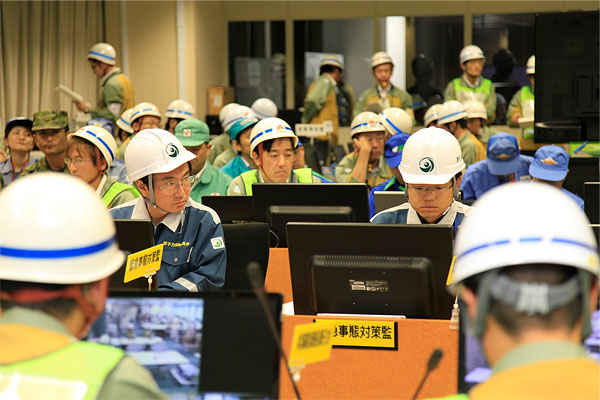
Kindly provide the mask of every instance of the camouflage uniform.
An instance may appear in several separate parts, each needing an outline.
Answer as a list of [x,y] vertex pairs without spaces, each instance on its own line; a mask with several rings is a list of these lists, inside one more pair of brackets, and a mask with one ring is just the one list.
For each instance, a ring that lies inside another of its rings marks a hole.
[[[64,128],[68,130],[68,114],[64,111],[42,111],[34,114],[34,117],[32,131],[35,135],[35,132],[48,129],[54,129],[56,130]],[[49,166],[45,157],[43,157],[25,169],[21,176],[23,176],[32,173],[48,171],[53,171]],[[63,170],[54,172],[64,172],[70,174],[70,171],[65,163]]]

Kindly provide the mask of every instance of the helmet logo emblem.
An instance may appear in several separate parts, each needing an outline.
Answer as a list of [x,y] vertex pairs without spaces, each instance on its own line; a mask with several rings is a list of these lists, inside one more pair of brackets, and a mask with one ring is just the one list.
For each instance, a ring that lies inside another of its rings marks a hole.
[[278,125],[276,129],[279,130],[284,130],[285,128],[284,129],[283,125]]
[[421,171],[427,173],[431,172],[434,168],[434,164],[433,160],[429,157],[423,157],[419,162],[419,167]]
[[165,150],[167,155],[174,158],[178,156],[179,154],[179,149],[174,144],[170,143],[167,145]]

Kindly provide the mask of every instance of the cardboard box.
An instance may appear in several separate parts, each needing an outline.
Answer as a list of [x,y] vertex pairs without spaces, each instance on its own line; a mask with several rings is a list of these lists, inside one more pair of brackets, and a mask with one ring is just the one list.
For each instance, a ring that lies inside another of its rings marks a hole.
[[208,87],[208,115],[218,115],[222,107],[229,103],[234,102],[234,94],[235,92],[233,87],[216,86],[214,87]]

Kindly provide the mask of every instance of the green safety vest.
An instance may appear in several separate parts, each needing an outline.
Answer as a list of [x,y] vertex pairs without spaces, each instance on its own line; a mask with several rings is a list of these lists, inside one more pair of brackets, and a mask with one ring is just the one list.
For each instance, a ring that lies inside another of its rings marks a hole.
[[16,393],[21,400],[38,399],[96,399],[105,379],[123,358],[124,353],[121,349],[89,342],[75,342],[54,352],[32,359],[0,366],[0,394]]
[[[251,170],[245,172],[240,175],[243,181],[246,195],[252,195],[252,183],[258,183],[258,170]],[[309,168],[300,168],[292,171],[292,173],[298,175],[298,183],[312,183],[312,170]]]
[[[475,88],[471,88],[462,84],[460,78],[454,78],[452,82],[453,82],[454,87],[456,95],[459,100],[458,92],[463,91],[485,94],[485,100],[489,96],[492,86],[492,81],[486,78],[482,78],[482,84]],[[486,102],[482,100],[482,102]]]
[[110,205],[117,195],[118,195],[124,191],[129,190],[138,197],[141,196],[139,192],[135,187],[117,181],[112,184],[104,195],[102,200],[106,207]]
[[[523,86],[521,89],[521,96],[520,94],[521,106],[525,101],[530,100],[535,100],[534,94],[529,86]],[[534,126],[531,126],[523,128],[522,132],[523,138],[528,139],[533,139],[534,135]]]

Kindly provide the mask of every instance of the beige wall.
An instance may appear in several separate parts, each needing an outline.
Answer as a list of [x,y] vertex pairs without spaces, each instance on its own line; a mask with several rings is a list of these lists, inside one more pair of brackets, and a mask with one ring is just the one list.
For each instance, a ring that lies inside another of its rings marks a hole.
[[[207,87],[228,83],[227,23],[231,21],[284,20],[290,28],[292,20],[325,19],[371,18],[395,15],[416,16],[449,15],[467,15],[485,13],[520,13],[576,10],[585,9],[598,9],[598,2],[592,1],[423,1],[210,1],[192,2],[184,1],[182,5],[184,10],[184,76],[186,99],[195,106],[198,117],[204,119],[207,108]],[[177,40],[177,3],[173,1],[164,2],[156,1],[143,2],[134,1],[125,3],[129,75],[136,89],[136,102],[149,101],[157,105],[163,112],[171,101],[179,97],[178,89]],[[105,1],[106,39],[121,53],[121,2]],[[291,61],[293,41],[287,38],[288,68],[293,65]],[[414,52],[414,43],[407,43],[407,51]],[[406,39],[414,42],[414,34],[409,31]],[[292,95],[287,98],[289,106],[293,100]],[[287,76],[293,77],[289,70]],[[378,39],[377,30],[374,36]]]

